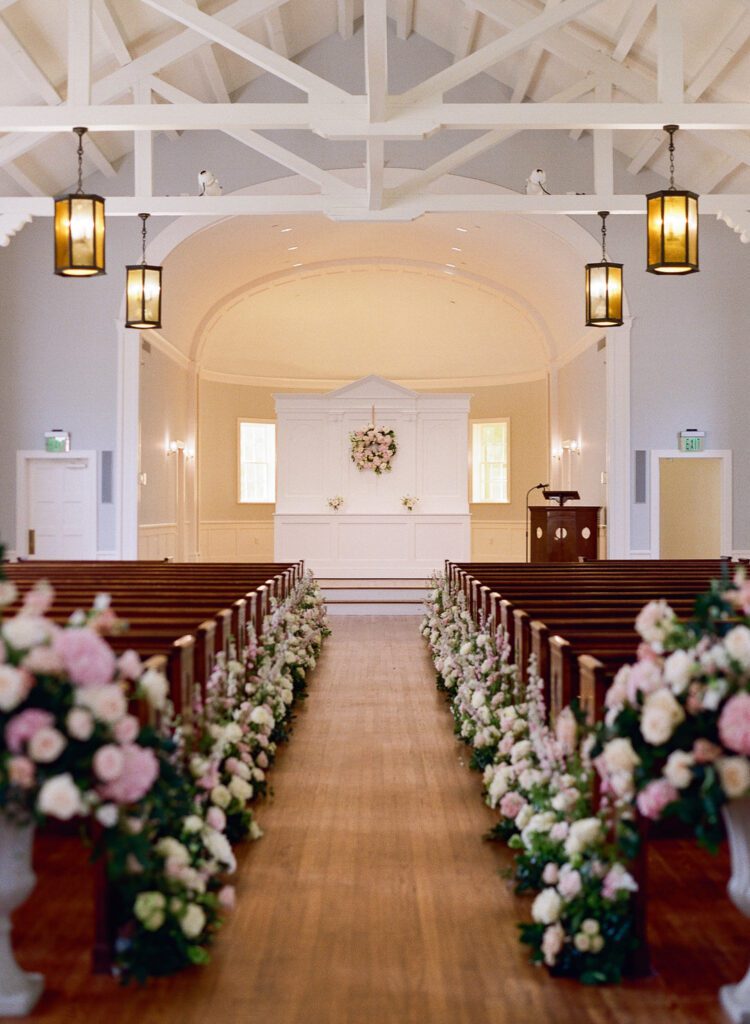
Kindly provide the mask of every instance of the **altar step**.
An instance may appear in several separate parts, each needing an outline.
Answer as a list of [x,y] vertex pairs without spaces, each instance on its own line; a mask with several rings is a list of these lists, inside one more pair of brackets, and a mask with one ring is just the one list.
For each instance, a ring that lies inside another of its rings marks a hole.
[[379,579],[323,578],[319,582],[331,615],[421,615],[424,611],[424,603],[427,593],[427,581],[420,579]]

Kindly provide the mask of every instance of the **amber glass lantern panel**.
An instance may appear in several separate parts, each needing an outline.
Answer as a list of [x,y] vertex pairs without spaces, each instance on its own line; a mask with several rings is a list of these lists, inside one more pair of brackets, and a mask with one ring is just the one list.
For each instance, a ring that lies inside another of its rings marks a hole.
[[586,325],[603,327],[622,326],[623,265],[604,261],[586,265],[585,287],[586,293]]
[[104,199],[96,195],[74,194],[55,201],[54,233],[55,237],[55,273],[64,276],[92,276],[105,274],[105,226]]
[[126,267],[126,326],[143,329],[161,327],[161,297],[162,267],[139,264]]
[[699,271],[698,254],[698,197],[695,193],[677,190],[665,190],[647,196],[648,272],[664,274],[687,274]]

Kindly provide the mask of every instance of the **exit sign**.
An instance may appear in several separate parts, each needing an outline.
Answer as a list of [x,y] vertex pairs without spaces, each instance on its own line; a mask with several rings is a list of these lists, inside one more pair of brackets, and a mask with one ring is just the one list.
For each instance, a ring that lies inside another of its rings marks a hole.
[[705,431],[688,430],[686,431],[681,431],[679,437],[679,450],[685,452],[702,452],[704,449]]

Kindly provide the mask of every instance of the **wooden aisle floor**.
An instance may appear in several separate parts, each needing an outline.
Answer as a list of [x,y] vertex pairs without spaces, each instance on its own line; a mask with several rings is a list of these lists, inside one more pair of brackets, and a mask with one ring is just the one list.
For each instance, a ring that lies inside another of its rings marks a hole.
[[[715,992],[720,982],[740,978],[747,965],[750,928],[725,897],[727,857],[710,858],[687,843],[654,843],[652,884],[657,977],[618,988],[586,989],[573,982],[550,979],[544,970],[530,966],[517,938],[516,921],[528,916],[529,900],[516,897],[497,873],[510,865],[509,851],[480,839],[495,817],[481,802],[479,778],[466,768],[414,618],[347,616],[333,620],[334,631],[313,677],[309,700],[302,706],[294,733],[273,774],[274,800],[258,812],[267,836],[241,851],[237,908],[220,935],[210,967],[124,993],[112,980],[92,978],[88,970],[90,907],[70,897],[85,877],[84,856],[71,845],[41,846],[40,886],[19,917],[15,939],[23,965],[47,971],[49,989],[31,1020],[56,1024],[122,1024],[537,1024],[591,1024],[669,1020],[674,1024],[720,1024]],[[60,886],[61,873],[77,873]]]

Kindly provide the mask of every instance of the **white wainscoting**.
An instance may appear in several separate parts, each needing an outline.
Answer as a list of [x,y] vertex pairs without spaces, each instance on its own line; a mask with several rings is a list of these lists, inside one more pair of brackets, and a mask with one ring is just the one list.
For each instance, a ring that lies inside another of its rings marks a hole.
[[269,521],[203,521],[200,525],[200,547],[199,562],[240,562],[273,561],[274,556],[273,523]]
[[177,547],[177,523],[167,523],[147,524],[139,525],[138,532],[138,559],[153,560],[162,560],[166,558],[175,559]]
[[471,525],[471,560],[479,562],[483,561],[502,562],[525,562],[525,524],[523,520],[474,520]]
[[279,562],[303,559],[316,574],[323,577],[352,578],[415,578],[427,576],[437,569],[441,569],[446,558],[458,561],[467,561],[470,551],[470,517],[466,515],[434,515],[405,512],[399,515],[361,514],[275,515],[275,557]]

